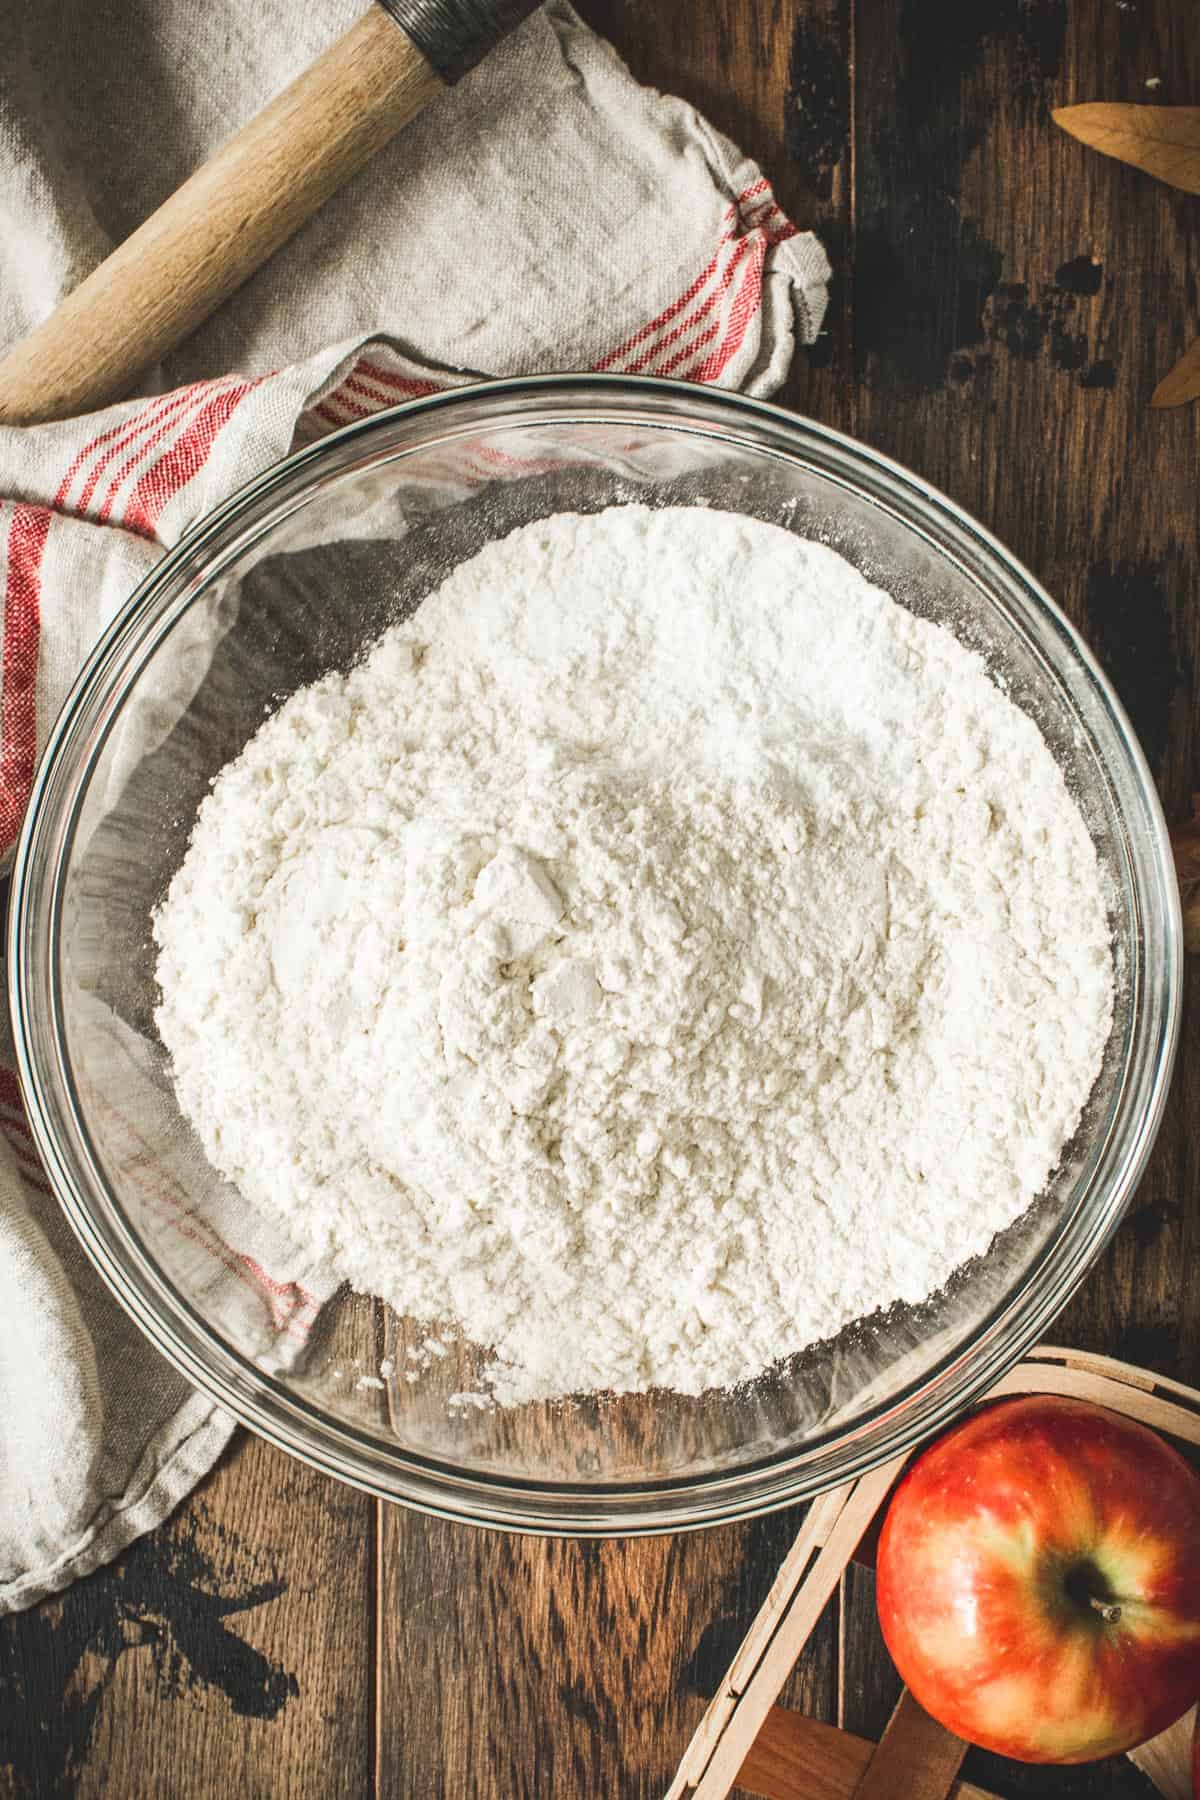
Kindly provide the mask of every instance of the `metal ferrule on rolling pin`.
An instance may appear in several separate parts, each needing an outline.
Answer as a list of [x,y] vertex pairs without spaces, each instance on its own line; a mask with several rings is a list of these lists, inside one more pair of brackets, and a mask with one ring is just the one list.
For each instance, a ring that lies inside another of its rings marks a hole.
[[498,42],[536,9],[539,0],[378,0],[386,12],[397,22],[446,83],[454,83],[487,55]]

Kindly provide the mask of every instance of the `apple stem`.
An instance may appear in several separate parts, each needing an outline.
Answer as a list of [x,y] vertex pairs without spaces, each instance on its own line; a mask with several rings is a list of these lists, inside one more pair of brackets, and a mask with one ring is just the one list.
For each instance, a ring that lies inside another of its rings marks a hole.
[[1120,1621],[1122,1615],[1120,1605],[1102,1599],[1095,1595],[1089,1595],[1089,1603],[1106,1623],[1114,1624]]

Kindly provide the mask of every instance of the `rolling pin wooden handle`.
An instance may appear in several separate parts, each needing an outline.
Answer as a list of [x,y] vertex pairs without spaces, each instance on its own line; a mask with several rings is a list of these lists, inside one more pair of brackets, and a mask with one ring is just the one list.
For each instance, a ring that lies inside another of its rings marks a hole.
[[243,282],[445,85],[428,60],[380,6],[375,6],[165,202],[35,330],[0,360],[0,425],[54,420],[90,410],[128,392],[140,374],[181,341]]

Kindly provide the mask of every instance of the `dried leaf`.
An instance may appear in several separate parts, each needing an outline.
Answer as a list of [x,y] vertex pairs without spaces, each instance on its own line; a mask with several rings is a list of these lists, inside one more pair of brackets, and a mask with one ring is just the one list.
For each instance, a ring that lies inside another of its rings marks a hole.
[[1167,408],[1176,406],[1200,397],[1200,339],[1198,339],[1158,385],[1152,396],[1151,405],[1156,408]]
[[1185,949],[1192,953],[1200,949],[1200,795],[1193,795],[1193,816],[1189,821],[1171,828],[1170,837],[1181,894]]
[[1118,103],[1089,103],[1055,109],[1051,115],[1060,127],[1090,147],[1140,169],[1184,191],[1200,194],[1200,107],[1172,107]]

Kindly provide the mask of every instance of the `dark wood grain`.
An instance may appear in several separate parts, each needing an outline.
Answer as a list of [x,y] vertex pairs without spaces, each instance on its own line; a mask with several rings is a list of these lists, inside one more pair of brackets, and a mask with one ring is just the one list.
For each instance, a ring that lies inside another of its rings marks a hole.
[[[1170,814],[1182,818],[1199,783],[1196,677],[1200,630],[1192,570],[1200,473],[1200,407],[1152,414],[1148,398],[1200,322],[1200,206],[1057,133],[1048,107],[1089,99],[1200,101],[1200,37],[1191,0],[579,0],[586,18],[613,39],[640,79],[684,95],[763,164],[792,216],[821,230],[837,271],[825,334],[801,356],[781,399],[886,451],[945,489],[1006,541],[1060,600],[1108,666],[1151,758]],[[799,1519],[797,1512],[693,1537],[594,1544],[498,1537],[379,1507],[246,1440],[170,1525],[62,1600],[0,1625],[0,1777],[12,1794],[366,1795],[463,1800],[638,1800],[661,1792],[685,1740],[763,1597]],[[1191,969],[1179,1070],[1159,1145],[1129,1218],[1055,1328],[1055,1335],[1200,1383],[1200,971]],[[788,1706],[877,1738],[899,1690],[875,1623],[872,1572],[852,1567],[782,1696]],[[971,1753],[963,1774],[999,1795],[1134,1799],[1150,1785],[1124,1760],[1073,1772],[1025,1770]]]
[[[292,1795],[361,1798],[374,1784],[375,1502],[320,1475],[266,1443],[241,1433],[214,1470],[164,1527],[139,1541],[115,1563],[30,1612],[0,1620],[0,1794],[7,1796],[206,1800]],[[344,1318],[335,1347],[340,1356],[369,1355],[370,1309]]]
[[[565,1794],[648,1800],[662,1792],[697,1719],[696,1696],[711,1694],[768,1587],[798,1522],[795,1512],[698,1535],[598,1543],[550,1542],[482,1533],[390,1509],[384,1514],[381,1610],[386,1623],[379,1695],[381,1788],[385,1793],[511,1796],[511,1800]],[[833,1703],[834,1640],[831,1620],[788,1689],[790,1704],[827,1715]]]
[[[1097,97],[1147,100],[1146,78],[1161,75],[1166,99],[1200,94],[1200,36],[1175,0],[1144,0],[1127,9],[1099,0],[979,6],[872,0],[873,30],[859,33],[860,108],[855,276],[856,426],[863,437],[935,481],[991,527],[1043,580],[1104,660],[1141,736],[1171,816],[1186,815],[1197,772],[1196,611],[1193,595],[1194,503],[1200,471],[1200,411],[1150,412],[1148,397],[1196,315],[1196,211],[1194,203],[1066,138],[1049,120],[1049,105]],[[1192,968],[1179,1072],[1153,1164],[1116,1242],[1056,1327],[1057,1335],[1193,1381],[1200,1377],[1200,1270],[1197,1266],[1197,1153],[1200,1089],[1195,1047],[1196,970]]]
[[[1200,93],[1200,40],[1171,0],[1122,9],[1099,0],[981,7],[863,0],[874,26],[858,34],[857,226],[854,284],[855,430],[935,482],[989,525],[1041,578],[1101,655],[1138,727],[1172,814],[1185,813],[1196,774],[1195,611],[1191,570],[1194,525],[1188,496],[1199,476],[1197,411],[1174,413],[1163,428],[1147,401],[1195,310],[1195,215],[1154,184],[1069,142],[1049,123],[1048,106],[1087,98],[1146,99],[1145,79],[1161,74],[1167,99]],[[1192,969],[1180,1062],[1167,1121],[1131,1214],[1052,1334],[1193,1381],[1200,1377],[1196,1143],[1200,1090],[1195,1043],[1196,971]],[[874,1620],[871,1572],[847,1574],[843,1669],[846,1722],[874,1736],[891,1675]],[[1023,1771],[974,1754],[963,1774],[1001,1794],[1146,1795],[1147,1780],[1122,1759],[1080,1774]]]
[[[235,1461],[207,1483],[200,1504],[191,1506],[162,1537],[166,1547],[184,1547],[204,1565],[203,1582],[213,1581],[215,1605],[198,1609],[199,1624],[215,1642],[225,1594],[230,1604],[226,1639],[201,1691],[202,1704],[175,1705],[163,1723],[169,1728],[142,1738],[129,1731],[129,1720],[153,1716],[162,1681],[161,1659],[144,1651],[119,1659],[97,1725],[87,1775],[78,1788],[80,1796],[149,1793],[171,1800],[228,1800],[233,1771],[258,1769],[263,1793],[281,1791],[266,1780],[270,1771],[322,1770],[322,1793],[354,1800],[370,1787],[369,1668],[372,1627],[372,1503],[352,1490],[337,1487],[261,1442],[249,1441]],[[204,1589],[194,1576],[188,1588],[192,1605]]]
[[876,1612],[874,1570],[854,1560],[846,1569],[841,1586],[840,1642],[844,1648],[841,1656],[837,1723],[855,1734],[877,1741],[882,1736],[900,1695],[902,1684],[884,1644]]

